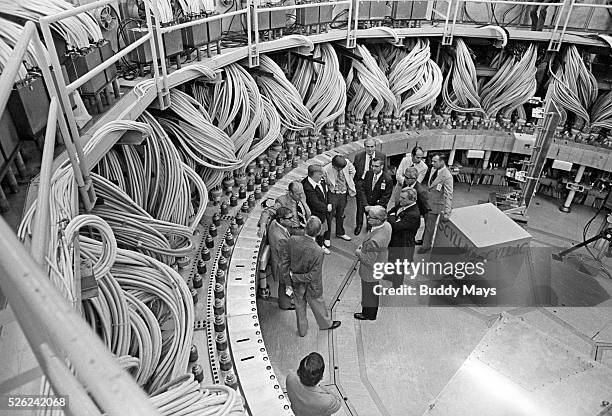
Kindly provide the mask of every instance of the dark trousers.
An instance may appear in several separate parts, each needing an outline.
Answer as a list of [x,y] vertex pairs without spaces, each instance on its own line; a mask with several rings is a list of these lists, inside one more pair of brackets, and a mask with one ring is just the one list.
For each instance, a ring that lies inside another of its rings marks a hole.
[[356,227],[362,227],[363,225],[363,220],[365,212],[364,206],[362,202],[363,198],[363,191],[361,190],[361,186],[356,184],[357,189],[356,202]]
[[[329,201],[332,205],[331,218],[335,217],[336,225],[336,236],[341,236],[346,234],[344,227],[344,213],[347,203],[347,193],[341,194],[329,193]],[[331,232],[331,224],[330,222],[328,229]]]
[[[406,258],[411,264],[414,258],[415,246],[410,246],[408,247],[389,247],[388,252],[389,252],[387,261],[390,263],[395,263],[397,259],[403,262]],[[391,282],[394,288],[399,288],[404,282],[404,274],[391,274],[383,278],[383,279]]]
[[374,293],[374,287],[380,283],[380,281],[369,282],[362,279],[361,278],[362,301],[362,315],[367,319],[373,320],[376,319],[379,303],[379,296]]
[[320,219],[322,224],[322,229],[327,230],[322,234],[316,237],[316,241],[318,245],[323,246],[324,244],[324,240],[330,240],[330,230],[331,214],[329,213],[324,214],[318,213],[313,213],[316,217]]

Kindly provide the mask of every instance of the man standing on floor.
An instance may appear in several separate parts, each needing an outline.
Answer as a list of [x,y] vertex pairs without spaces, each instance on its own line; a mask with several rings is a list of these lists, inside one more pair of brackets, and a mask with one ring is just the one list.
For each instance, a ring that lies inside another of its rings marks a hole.
[[334,329],[340,326],[341,322],[332,320],[323,298],[323,288],[322,275],[324,254],[314,239],[321,233],[321,221],[316,217],[311,217],[307,223],[305,236],[292,236],[287,246],[287,255],[284,259],[283,268],[283,274],[291,277],[294,294],[298,332],[302,338],[307,334],[308,326],[306,304],[310,305],[320,330]]
[[356,227],[354,231],[354,235],[359,235],[361,232],[363,224],[363,218],[365,211],[362,203],[363,199],[360,194],[362,188],[359,185],[365,178],[366,173],[372,169],[372,161],[375,159],[380,159],[383,163],[383,169],[386,169],[386,155],[379,151],[375,151],[375,140],[370,138],[364,141],[364,149],[356,154],[354,159],[355,173],[354,180],[357,192],[356,206],[357,204],[356,217]]
[[404,175],[405,170],[410,167],[414,167],[417,171],[416,181],[421,184],[427,173],[428,167],[424,160],[425,153],[421,147],[416,146],[412,149],[411,153],[406,155],[402,160],[396,172],[396,177],[397,183],[393,193],[392,201],[394,205],[398,203],[400,190],[405,186]]
[[[392,229],[391,239],[389,243],[388,263],[395,263],[397,259],[402,262],[406,260],[411,263],[414,257],[415,237],[420,225],[420,213],[417,204],[417,193],[415,189],[406,187],[400,192],[399,205],[391,209],[388,214],[388,221],[391,225]],[[386,278],[392,282],[394,288],[399,288],[403,283],[403,274],[397,274]]]
[[376,320],[379,303],[379,297],[374,292],[374,287],[381,282],[374,278],[373,268],[375,263],[386,263],[388,259],[388,246],[391,238],[392,230],[391,224],[386,221],[387,217],[387,213],[386,209],[380,206],[372,206],[368,212],[368,223],[371,228],[362,244],[357,249],[355,253],[360,262],[359,273],[361,279],[362,299],[362,313],[354,313],[354,318],[360,320]]
[[268,225],[270,218],[274,218],[277,210],[281,207],[286,207],[291,210],[293,217],[290,227],[288,229],[291,235],[304,235],[304,231],[307,219],[310,217],[311,213],[306,202],[303,187],[301,183],[297,181],[293,181],[289,184],[287,193],[278,197],[273,206],[263,210],[260,218],[258,236],[262,237]]
[[[357,194],[353,179],[355,172],[354,166],[341,155],[337,155],[332,158],[332,162],[324,167],[325,180],[328,186],[329,191],[328,196],[332,206],[331,217],[335,217],[336,223],[336,237],[340,238],[346,241],[351,241],[351,237],[346,234],[344,227],[344,213],[347,203],[347,197],[353,197]],[[331,223],[329,227],[331,232]]]
[[437,154],[432,157],[432,169],[427,184],[429,195],[429,204],[431,209],[425,217],[425,227],[422,246],[416,253],[421,254],[426,253],[431,250],[435,231],[439,218],[446,222],[449,219],[452,211],[453,187],[453,178],[451,173],[446,166],[446,157],[442,154]]
[[364,180],[360,182],[360,186],[361,190],[360,195],[362,199],[361,202],[366,212],[370,207],[378,205],[382,207],[386,208],[390,200],[393,189],[393,183],[391,175],[384,171],[383,162],[377,158],[372,161],[372,169],[366,173]]
[[325,367],[323,358],[320,354],[313,352],[304,358],[300,363],[297,374],[291,373],[287,376],[286,381],[287,395],[289,399],[293,413],[297,416],[330,416],[337,412],[341,407],[341,400],[325,388],[318,385],[324,375]]
[[286,207],[280,207],[276,212],[276,218],[270,225],[268,232],[268,239],[270,247],[270,258],[273,278],[278,281],[278,305],[280,309],[287,310],[291,310],[295,309],[291,296],[287,294],[287,284],[289,281],[283,271],[283,267],[287,254],[287,246],[290,236],[288,229],[291,223],[293,216],[290,209]]
[[332,205],[329,201],[328,196],[328,191],[326,183],[322,180],[324,175],[322,166],[314,164],[308,166],[308,176],[302,182],[303,187],[307,204],[313,215],[320,219],[323,226],[327,223],[327,229],[324,234],[317,237],[317,242],[321,247],[325,254],[330,254],[329,245],[330,247],[330,226],[329,221],[331,218]]

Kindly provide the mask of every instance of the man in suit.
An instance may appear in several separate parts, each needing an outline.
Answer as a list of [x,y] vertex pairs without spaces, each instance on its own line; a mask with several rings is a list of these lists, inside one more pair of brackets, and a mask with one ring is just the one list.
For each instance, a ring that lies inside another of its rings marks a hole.
[[358,184],[365,179],[366,172],[372,170],[372,163],[374,159],[379,159],[383,161],[383,169],[386,169],[386,155],[379,151],[375,151],[375,141],[371,138],[364,140],[364,149],[356,154],[354,160],[355,172],[354,181],[356,185],[357,193],[357,198],[356,202],[357,206],[356,215],[356,227],[354,231],[355,236],[361,233],[363,223],[364,207],[362,203],[363,199],[360,194],[362,188]]
[[[325,181],[328,186],[328,198],[332,206],[331,217],[335,217],[336,223],[336,237],[340,238],[346,241],[351,241],[351,237],[346,234],[344,227],[344,212],[347,204],[348,198],[356,196],[356,190],[353,178],[355,173],[355,169],[351,162],[347,160],[341,155],[335,155],[330,163],[323,168],[325,177]],[[331,224],[328,225],[331,230]]]
[[361,198],[361,203],[367,213],[369,207],[379,205],[386,208],[390,200],[393,189],[393,181],[391,175],[384,171],[383,162],[377,158],[372,161],[372,169],[366,173],[364,180],[360,182],[360,186],[361,190],[360,194]]
[[324,254],[330,254],[329,246],[330,232],[330,226],[329,221],[331,217],[332,206],[328,199],[328,191],[326,183],[322,181],[324,174],[322,166],[314,164],[308,166],[308,176],[302,182],[303,187],[307,204],[310,209],[312,214],[320,219],[323,225],[327,223],[327,229],[324,234],[317,237],[317,243],[322,247]]
[[[388,263],[393,263],[397,260],[403,261],[405,259],[412,263],[414,257],[415,237],[420,225],[420,214],[417,202],[417,192],[415,189],[406,187],[400,192],[399,204],[391,209],[388,214],[388,221],[391,225],[392,229],[391,239],[389,243]],[[399,274],[391,276],[387,279],[393,283],[393,287],[399,288],[403,283],[403,274]]]
[[291,310],[295,309],[290,295],[287,294],[287,283],[291,283],[283,271],[283,266],[286,261],[287,251],[287,246],[290,236],[288,229],[291,223],[293,216],[290,209],[286,207],[280,207],[276,212],[276,219],[270,225],[268,232],[268,239],[270,247],[270,258],[273,278],[278,281],[278,307],[284,310]]
[[286,207],[290,209],[293,216],[291,224],[288,228],[291,235],[304,235],[304,231],[307,219],[310,217],[311,213],[306,201],[302,184],[297,181],[293,181],[289,184],[287,193],[278,197],[273,206],[263,210],[260,218],[258,236],[263,237],[264,233],[271,219],[275,217],[277,210],[281,207]]
[[429,203],[429,193],[426,186],[418,182],[417,178],[418,176],[418,172],[416,168],[410,167],[405,170],[404,175],[404,185],[403,189],[414,189],[417,194],[417,198],[416,203],[421,216],[425,217],[425,216],[431,209]]
[[417,176],[416,181],[421,183],[425,177],[428,169],[427,165],[423,159],[425,157],[425,153],[421,147],[416,146],[412,149],[411,153],[406,155],[402,160],[396,172],[396,177],[397,183],[393,193],[392,199],[395,206],[398,202],[401,189],[405,186],[404,181],[404,173],[408,167],[415,167],[417,171]]
[[453,178],[451,173],[446,166],[446,157],[442,154],[437,154],[432,157],[432,169],[427,184],[429,195],[429,204],[431,209],[425,217],[425,229],[423,235],[423,242],[422,247],[416,252],[420,254],[426,253],[431,250],[434,235],[438,220],[447,221],[450,217],[452,210],[453,188]]
[[342,401],[324,387],[318,385],[324,375],[325,367],[323,358],[320,354],[313,352],[301,360],[297,374],[291,373],[287,376],[286,381],[287,395],[290,401],[292,410],[295,416],[330,416],[340,410]]
[[294,294],[298,332],[301,337],[305,336],[308,330],[306,304],[310,305],[320,330],[334,329],[340,326],[340,321],[332,321],[331,315],[328,311],[323,298],[323,291],[322,274],[324,254],[315,240],[322,230],[322,224],[318,218],[314,216],[307,221],[306,236],[292,236],[287,246],[287,255],[282,266],[283,274],[290,277]]
[[368,212],[368,223],[371,228],[363,242],[357,249],[355,253],[360,261],[359,274],[361,278],[362,300],[362,313],[354,313],[354,318],[360,320],[376,320],[379,303],[378,295],[374,293],[375,286],[381,283],[374,276],[373,270],[376,263],[386,263],[388,259],[387,250],[391,238],[392,230],[391,224],[386,221],[387,217],[387,213],[386,209],[380,206],[373,206]]

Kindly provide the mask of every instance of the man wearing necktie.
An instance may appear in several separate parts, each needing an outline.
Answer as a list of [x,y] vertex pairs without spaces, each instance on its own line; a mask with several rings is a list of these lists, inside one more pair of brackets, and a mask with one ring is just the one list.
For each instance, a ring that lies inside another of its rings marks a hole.
[[366,172],[371,171],[374,159],[380,159],[383,163],[383,169],[386,169],[386,155],[379,151],[375,151],[375,140],[370,138],[364,141],[364,149],[356,154],[353,162],[355,169],[354,182],[356,186],[357,195],[356,202],[357,207],[356,212],[356,227],[354,231],[355,235],[360,235],[363,225],[364,207],[362,203],[363,197],[361,196],[362,188],[359,184],[365,180]]
[[360,184],[361,192],[357,193],[361,198],[361,204],[366,212],[370,207],[378,205],[386,208],[389,202],[393,189],[393,182],[392,177],[383,170],[383,161],[375,158],[372,162],[372,170],[366,172],[365,179]]
[[392,230],[390,223],[386,221],[387,217],[387,213],[386,209],[380,206],[373,206],[368,212],[368,224],[371,229],[368,233],[362,244],[356,249],[355,253],[360,262],[359,269],[359,274],[361,279],[362,299],[362,313],[354,313],[354,318],[360,320],[376,320],[379,302],[379,296],[374,292],[375,286],[381,283],[374,276],[374,265],[387,263],[388,257],[387,249],[391,238]]
[[314,164],[308,166],[308,176],[302,182],[305,196],[307,204],[310,209],[312,214],[320,219],[323,225],[327,224],[327,229],[324,234],[317,237],[317,242],[322,248],[326,255],[332,253],[325,244],[325,241],[330,239],[329,221],[331,218],[332,204],[329,202],[327,186],[323,180],[324,174],[322,166]]
[[[402,263],[405,259],[412,263],[414,257],[415,237],[420,225],[420,213],[417,204],[417,191],[412,188],[406,187],[400,192],[399,204],[388,211],[388,221],[392,227],[392,233],[389,245],[388,263],[394,263],[399,259]],[[403,274],[389,275],[387,279],[393,283],[393,287],[399,288],[403,283]]]
[[259,223],[258,237],[263,237],[267,228],[271,218],[274,218],[277,211],[280,207],[286,207],[290,209],[293,215],[291,222],[288,228],[291,235],[304,235],[304,230],[308,219],[312,215],[306,201],[303,187],[301,183],[297,181],[293,181],[289,184],[287,193],[278,197],[275,201],[274,205],[263,210]]
[[347,203],[348,197],[353,197],[357,194],[353,178],[355,173],[355,169],[351,162],[347,160],[341,155],[335,155],[332,159],[331,163],[324,167],[325,179],[329,189],[329,201],[332,205],[331,218],[335,217],[336,223],[336,237],[340,238],[346,241],[351,241],[351,237],[346,234],[344,227],[344,213]]
[[435,232],[439,218],[444,221],[449,220],[452,210],[453,188],[453,177],[446,165],[446,157],[440,153],[432,157],[432,170],[427,185],[429,193],[429,204],[431,209],[425,217],[425,229],[423,235],[423,242],[422,247],[416,252],[420,254],[426,253],[431,249]]

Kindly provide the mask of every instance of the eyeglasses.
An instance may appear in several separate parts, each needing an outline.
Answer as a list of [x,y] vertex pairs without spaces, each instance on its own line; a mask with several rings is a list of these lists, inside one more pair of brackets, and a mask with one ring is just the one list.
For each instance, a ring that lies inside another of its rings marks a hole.
[[410,176],[404,175],[404,178],[407,179],[415,179],[418,177],[412,176]]
[[292,215],[288,217],[284,217],[283,219],[288,220],[292,220],[293,219],[293,215]]

